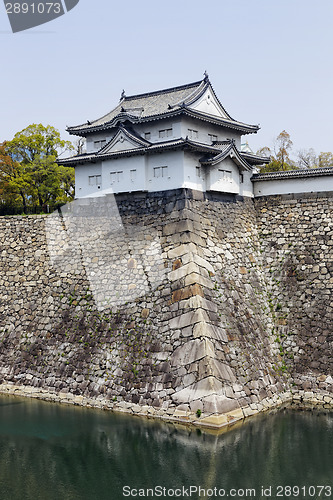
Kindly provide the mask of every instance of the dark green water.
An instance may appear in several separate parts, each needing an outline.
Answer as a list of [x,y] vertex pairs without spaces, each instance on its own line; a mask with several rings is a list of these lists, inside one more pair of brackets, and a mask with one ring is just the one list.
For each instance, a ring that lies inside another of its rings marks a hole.
[[[321,491],[308,488],[312,486],[333,486],[333,414],[298,413],[289,411],[250,420],[243,425],[219,436],[175,428],[170,425],[99,411],[59,405],[20,398],[0,397],[0,500],[116,500],[124,498],[178,498],[172,495],[172,488],[179,498],[223,498],[193,492],[191,496],[186,496],[191,485],[207,489],[224,489],[226,498],[269,498],[332,498],[328,488]],[[160,496],[144,491],[137,491],[138,496],[123,496],[123,489],[126,485],[133,489],[145,489],[160,486],[170,490],[170,495]],[[289,495],[289,490],[283,490],[279,497],[277,485],[305,487]],[[239,492],[231,497],[230,489],[256,489],[246,496]],[[264,497],[261,493],[261,486],[272,487],[271,495]],[[183,493],[177,490],[183,486],[188,489]]]

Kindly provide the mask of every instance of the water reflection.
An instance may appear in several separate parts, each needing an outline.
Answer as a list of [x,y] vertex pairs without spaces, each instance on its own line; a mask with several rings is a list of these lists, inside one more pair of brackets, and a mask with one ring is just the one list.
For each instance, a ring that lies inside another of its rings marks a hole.
[[98,411],[63,406],[31,400],[0,397],[0,500],[44,499],[117,500],[123,498],[122,489],[125,484],[135,488],[146,488],[161,485],[169,488],[194,485],[200,485],[204,488],[256,488],[259,500],[261,485],[313,485],[330,483],[333,458],[333,414],[296,413],[288,411],[278,414],[257,418],[220,436],[183,429],[157,422]]

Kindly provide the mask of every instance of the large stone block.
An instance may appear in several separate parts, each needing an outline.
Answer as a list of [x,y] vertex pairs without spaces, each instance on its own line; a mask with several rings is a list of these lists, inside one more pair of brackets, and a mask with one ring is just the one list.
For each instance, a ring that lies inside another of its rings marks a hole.
[[[190,252],[183,256],[183,262],[186,263],[190,262],[194,262],[211,274],[215,273],[214,267],[205,259],[200,256],[195,252]],[[208,273],[204,274],[207,275],[207,274]]]
[[212,281],[208,278],[207,278],[196,272],[193,272],[185,277],[185,286],[191,285],[192,284],[196,284],[196,283],[206,287],[210,289],[214,289],[214,285]]
[[234,410],[239,409],[239,404],[237,400],[228,398],[223,395],[215,394],[203,398],[202,400],[203,404],[203,408],[205,413],[215,413],[224,414],[230,412]]
[[200,308],[196,309],[198,310],[188,312],[180,315],[176,317],[169,320],[170,329],[181,329],[199,322],[210,321],[206,311]]
[[226,333],[224,329],[222,327],[218,327],[205,322],[201,322],[196,324],[193,326],[193,336],[194,338],[203,337],[211,338],[224,342],[228,342],[228,338]]
[[170,250],[169,250],[167,254],[169,259],[173,259],[178,258],[186,254],[193,253],[191,252],[196,253],[198,250],[197,246],[193,243],[189,243],[187,244],[183,244],[176,247]]
[[206,398],[211,395],[214,395],[218,393],[223,393],[223,386],[221,382],[210,376],[188,387],[173,394],[172,397],[173,401],[177,403],[187,403],[201,399]]
[[192,294],[191,287],[184,287],[186,288],[179,289],[172,292],[171,302],[173,303],[178,302],[182,300],[186,299],[192,296]]
[[200,273],[200,267],[196,264],[192,262],[189,263],[178,268],[172,271],[168,274],[168,277],[170,281],[175,281],[192,273]]
[[236,377],[231,368],[227,364],[213,358],[206,357],[202,359],[198,362],[199,368],[198,372],[199,378],[203,378],[211,375],[217,378],[217,379],[233,383],[236,381]]
[[174,352],[171,357],[170,362],[172,366],[182,366],[190,364],[203,358],[207,356],[214,357],[214,348],[212,343],[207,339],[196,339],[187,342],[183,345],[178,347]]
[[166,224],[163,228],[163,235],[166,236],[174,235],[175,234],[194,230],[194,228],[193,224],[191,220],[186,219],[180,221],[168,224]]

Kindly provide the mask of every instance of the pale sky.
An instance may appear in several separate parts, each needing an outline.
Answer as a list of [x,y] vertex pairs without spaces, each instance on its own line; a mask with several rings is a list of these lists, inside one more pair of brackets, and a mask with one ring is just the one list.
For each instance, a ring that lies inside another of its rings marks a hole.
[[66,125],[75,125],[98,118],[108,112],[118,103],[122,89],[129,95],[180,85],[200,80],[206,69],[216,93],[226,109],[233,118],[252,124],[260,124],[261,131],[245,137],[254,151],[263,146],[271,146],[274,138],[284,129],[289,132],[294,143],[294,150],[313,148],[316,152],[333,151],[331,118],[332,112],[333,70],[332,58],[333,40],[333,0],[211,0],[207,2],[195,0],[135,0],[121,1],[99,0],[80,0],[79,4],[67,14],[45,25],[20,33],[12,34],[3,1],[0,6],[1,77],[1,99],[0,142],[12,138],[14,134],[32,123],[50,124],[58,129],[67,140]]

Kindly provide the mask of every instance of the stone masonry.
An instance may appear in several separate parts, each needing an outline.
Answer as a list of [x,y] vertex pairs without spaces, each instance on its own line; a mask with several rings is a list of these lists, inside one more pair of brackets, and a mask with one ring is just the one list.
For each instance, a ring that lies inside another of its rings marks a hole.
[[218,198],[187,190],[118,196],[75,203],[67,209],[50,216],[4,217],[0,218],[0,372],[1,390],[79,404],[85,404],[191,422],[215,427],[293,399],[297,405],[303,401],[324,405],[332,405],[332,332],[333,304],[329,296],[333,281],[333,259],[331,250],[333,229],[333,199],[329,194],[298,197],[270,197],[254,201]]
[[256,201],[258,216],[258,226],[260,245],[265,264],[265,272],[268,284],[270,310],[274,318],[276,341],[279,345],[285,371],[289,373],[292,379],[292,387],[309,392],[325,390],[332,394],[333,386],[332,372],[333,368],[333,303],[331,294],[333,286],[333,200],[332,193],[312,193],[300,196],[278,196]]

